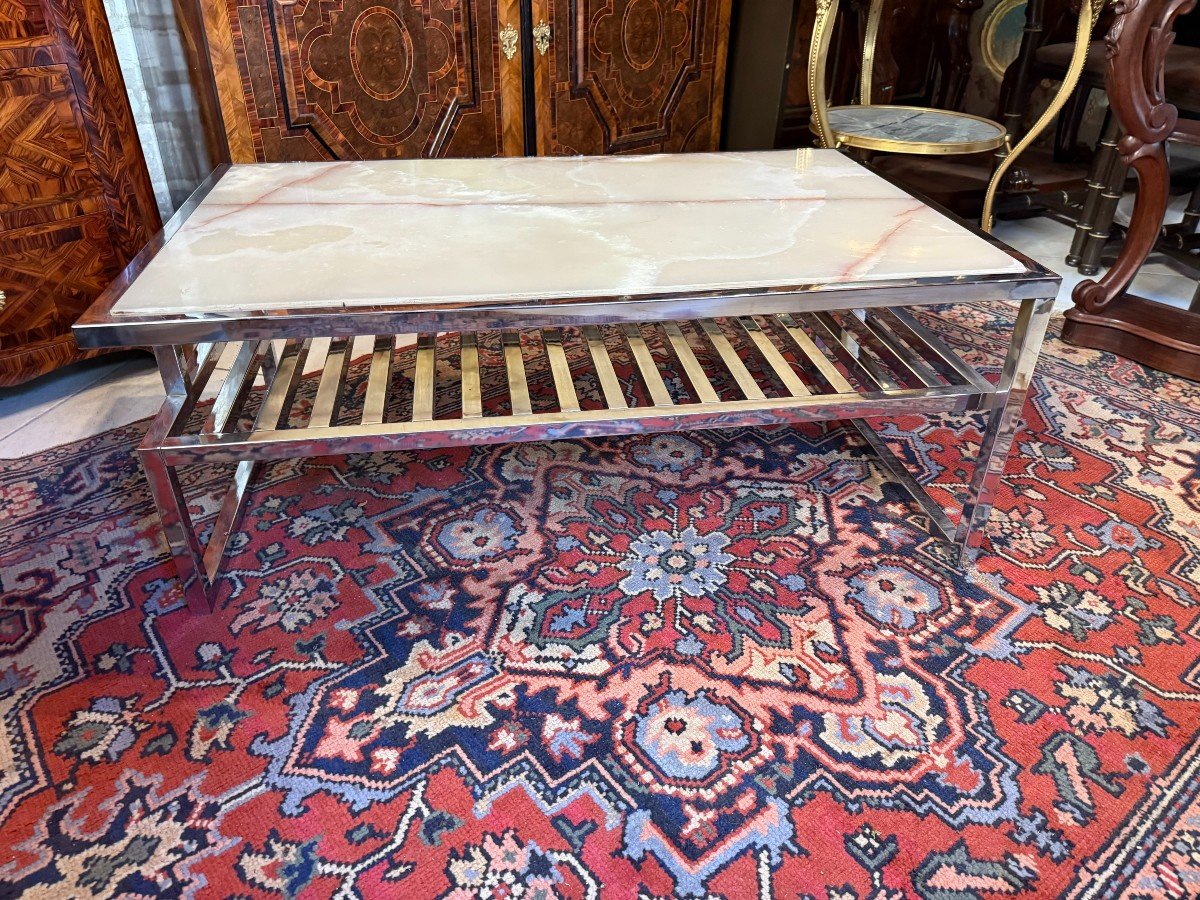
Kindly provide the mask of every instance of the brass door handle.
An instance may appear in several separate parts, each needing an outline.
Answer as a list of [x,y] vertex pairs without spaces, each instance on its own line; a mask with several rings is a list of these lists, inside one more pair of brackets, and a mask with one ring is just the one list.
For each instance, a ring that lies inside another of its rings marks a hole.
[[2,290],[0,290],[0,311],[2,311],[5,307],[7,300],[6,293]]
[[519,36],[518,32],[510,22],[500,31],[499,36],[501,49],[506,60],[512,60],[518,51],[519,43]]
[[540,55],[545,56],[549,48],[552,34],[550,25],[545,19],[541,19],[534,27],[532,32],[536,49],[537,49]]

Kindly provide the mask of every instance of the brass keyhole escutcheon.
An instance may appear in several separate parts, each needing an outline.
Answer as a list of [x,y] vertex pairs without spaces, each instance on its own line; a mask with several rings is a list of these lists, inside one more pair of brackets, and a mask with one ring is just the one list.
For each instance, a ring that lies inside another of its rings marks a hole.
[[540,55],[544,56],[548,51],[551,39],[551,25],[544,19],[537,23],[533,30],[533,35],[536,48]]
[[519,35],[517,31],[510,22],[499,33],[501,48],[505,58],[509,60],[513,59],[517,52],[519,44]]

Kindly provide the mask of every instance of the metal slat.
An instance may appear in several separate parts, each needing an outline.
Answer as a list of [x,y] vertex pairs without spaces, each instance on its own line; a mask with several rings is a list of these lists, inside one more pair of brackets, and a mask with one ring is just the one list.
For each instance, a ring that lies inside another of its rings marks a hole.
[[309,422],[312,427],[329,427],[336,421],[344,394],[347,376],[352,356],[353,338],[341,338],[331,341],[324,363],[323,369]]
[[653,405],[657,407],[668,407],[674,404],[652,354],[638,325],[634,323],[626,323],[622,329],[630,346],[635,363],[648,389]]
[[196,364],[201,348],[209,346],[209,341],[198,344],[172,345],[170,349],[178,363],[180,369],[190,382],[193,378],[196,368]]
[[462,418],[478,418],[482,416],[482,401],[477,339],[475,332],[462,332],[460,336],[460,356],[462,401]]
[[792,396],[807,396],[812,393],[792,368],[790,364],[753,317],[745,317],[737,320],[758,351],[764,358]]
[[[225,346],[225,342],[215,342],[201,345],[191,352],[193,356],[187,376],[190,382],[188,392],[192,398],[194,405],[204,391],[219,361]],[[172,425],[168,433],[172,435],[179,435],[187,425],[187,417],[183,416]],[[177,359],[185,360],[188,354],[176,352]]]
[[395,345],[395,337],[391,335],[379,335],[375,337],[361,421],[363,425],[379,424],[383,422],[386,407],[387,395],[392,380]]
[[703,368],[682,331],[676,322],[664,322],[661,327],[666,334],[676,355],[680,361],[692,387],[701,403],[719,403],[720,399]]
[[871,448],[879,461],[893,479],[902,485],[943,536],[950,538],[955,532],[955,526],[939,503],[931,497],[923,485],[906,469],[903,461],[893,453],[886,443],[871,427],[870,423],[862,419],[852,419],[851,423]]
[[413,385],[412,421],[429,421],[433,419],[435,388],[436,334],[420,334],[418,337]]
[[513,416],[527,416],[532,414],[532,407],[523,359],[519,332],[505,331],[503,335],[503,349]]
[[[911,350],[892,345],[879,329],[870,326],[852,312],[842,312],[839,317],[844,332],[852,335],[861,348],[869,350],[882,366],[886,367],[888,376],[896,379],[896,383],[907,382],[904,386],[931,386],[917,369],[907,358],[913,356]],[[933,384],[941,383],[940,379],[925,366],[926,371],[933,375]]]
[[865,325],[898,361],[902,365],[926,386],[933,386],[945,383],[939,372],[895,333],[888,322],[869,310],[866,314]]
[[293,400],[302,376],[310,345],[312,339],[306,339],[302,342],[288,341],[277,363],[274,377],[270,381],[267,392],[254,423],[254,431],[272,431],[277,430]]
[[215,581],[230,537],[236,525],[242,509],[242,504],[251,479],[258,465],[255,460],[242,460],[237,464],[231,485],[224,496],[220,509],[211,529],[208,542],[204,549],[202,558],[205,571],[210,582]]
[[775,317],[802,355],[817,371],[821,378],[825,380],[836,394],[853,394],[858,392],[826,356],[803,328],[787,313]]
[[734,378],[744,396],[748,399],[754,400],[765,399],[765,394],[743,363],[718,324],[713,319],[702,319],[697,322],[720,356],[724,364]]
[[888,311],[890,318],[900,325],[902,336],[904,331],[913,338],[911,343],[935,365],[942,369],[944,374],[948,371],[952,371],[965,381],[983,392],[992,393],[996,388],[961,358],[935,334],[919,322],[906,310],[897,308]]
[[832,353],[861,381],[870,388],[881,388],[887,390],[894,390],[900,387],[880,366],[860,351],[852,335],[826,313],[816,313],[805,317],[806,321],[822,338]]
[[562,332],[558,329],[545,329],[542,334],[543,341],[550,364],[560,410],[566,412],[576,412],[580,410],[579,402],[562,342]]
[[240,416],[263,360],[269,349],[269,341],[246,341],[240,347],[215,399],[209,414],[201,428],[201,432],[207,434],[224,433],[231,421],[236,422]]
[[174,349],[175,355],[187,377],[196,390],[203,390],[203,384],[214,370],[226,346],[226,341],[211,341]]
[[[319,369],[323,373],[325,365],[329,357],[329,352],[333,339],[328,337],[315,337],[310,343],[308,355],[305,366],[306,370],[314,370]],[[311,425],[311,410],[310,408],[308,424]]]
[[198,381],[202,377],[206,379],[216,367],[226,346],[226,341],[214,341],[198,345],[196,349],[195,370],[190,373],[193,381]]
[[439,419],[424,423],[399,422],[371,426],[349,425],[331,429],[296,429],[215,436],[185,436],[163,439],[156,447],[166,465],[185,465],[198,460],[213,462],[236,461],[250,455],[261,460],[287,458],[300,448],[307,456],[327,453],[367,453],[416,447],[423,448],[531,440],[564,440],[607,435],[673,431],[685,428],[727,428],[792,422],[964,411],[974,393],[961,385],[849,396],[829,394],[798,398],[786,397],[730,401],[715,405],[680,404],[664,410],[654,407],[585,410],[577,413],[547,412],[521,418],[471,420]]
[[613,410],[627,409],[628,405],[618,380],[601,331],[594,325],[583,326],[582,332],[589,348],[604,397],[607,408]]

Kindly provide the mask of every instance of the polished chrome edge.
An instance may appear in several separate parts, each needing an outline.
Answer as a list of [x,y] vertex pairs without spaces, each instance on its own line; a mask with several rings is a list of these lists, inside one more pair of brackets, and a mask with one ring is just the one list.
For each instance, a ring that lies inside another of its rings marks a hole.
[[[98,297],[77,321],[74,326],[82,330],[75,332],[77,344],[81,347],[108,346],[112,345],[86,343],[90,327],[105,324],[112,321],[112,309],[136,278],[169,241],[231,168],[231,164],[223,163],[214,168],[181,205],[171,217]],[[136,343],[122,346],[136,346]]]
[[606,324],[833,311],[846,309],[1023,300],[1056,295],[1062,278],[1046,271],[972,277],[914,279],[904,284],[809,285],[792,288],[710,294],[668,295],[624,300],[531,305],[448,308],[388,306],[337,307],[283,311],[258,311],[235,315],[124,317],[83,320],[74,327],[77,342],[84,347],[122,347],[196,343],[204,341],[348,336],[453,331],[487,331],[508,328],[540,328],[590,324]]

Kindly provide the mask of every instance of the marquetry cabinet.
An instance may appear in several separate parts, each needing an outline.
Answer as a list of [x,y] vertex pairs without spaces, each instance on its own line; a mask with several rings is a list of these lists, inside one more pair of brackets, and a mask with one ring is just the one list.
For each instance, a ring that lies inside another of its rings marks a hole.
[[102,0],[11,0],[0,4],[0,387],[13,386],[80,357],[69,327],[161,225],[105,17]]
[[719,142],[731,0],[199,0],[230,157],[234,162],[409,157],[589,154],[717,149]]

